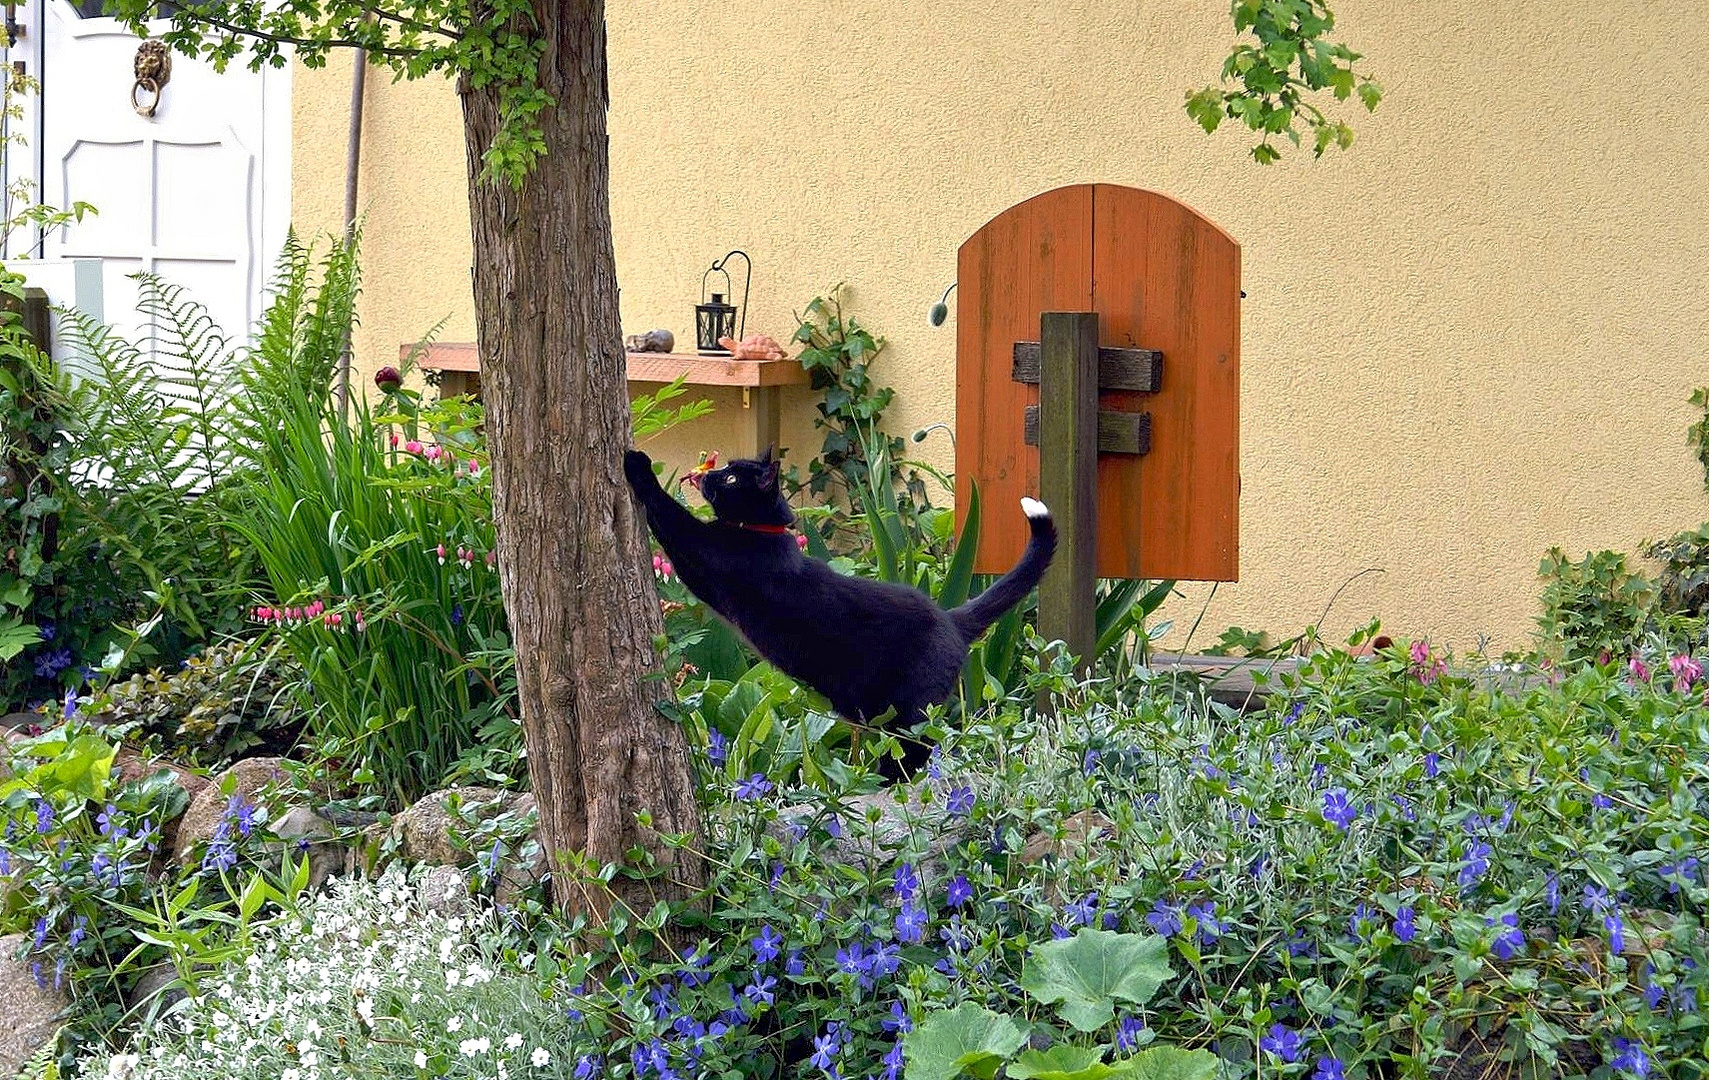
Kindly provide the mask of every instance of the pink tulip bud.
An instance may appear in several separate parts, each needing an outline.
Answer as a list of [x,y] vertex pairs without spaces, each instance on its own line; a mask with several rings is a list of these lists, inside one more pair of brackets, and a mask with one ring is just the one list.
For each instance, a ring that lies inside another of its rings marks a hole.
[[375,372],[374,379],[377,388],[386,394],[396,393],[401,384],[401,375],[396,367],[388,366],[382,366]]
[[395,431],[390,436],[390,444],[394,449],[399,445],[400,437]]

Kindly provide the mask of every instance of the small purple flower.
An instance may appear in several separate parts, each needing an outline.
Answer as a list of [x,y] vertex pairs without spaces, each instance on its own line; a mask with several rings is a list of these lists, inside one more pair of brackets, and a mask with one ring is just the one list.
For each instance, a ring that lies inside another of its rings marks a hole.
[[1616,1055],[1608,1064],[1617,1071],[1624,1072],[1642,1080],[1647,1076],[1650,1064],[1647,1054],[1639,1041],[1616,1037],[1612,1042]]
[[238,862],[238,856],[234,847],[228,842],[210,842],[204,857],[202,866],[204,870],[211,870],[222,873],[230,870]]
[[1488,871],[1490,866],[1490,857],[1493,852],[1490,845],[1482,841],[1474,840],[1467,847],[1458,877],[1459,884],[1464,890],[1473,887],[1480,881]]
[[1181,932],[1183,928],[1182,914],[1180,908],[1160,898],[1154,904],[1150,912],[1144,918],[1156,934],[1166,937],[1171,937]]
[[1625,945],[1623,920],[1617,908],[1604,915],[1603,925],[1609,937],[1611,951],[1616,954],[1624,952]]
[[1185,914],[1196,922],[1198,931],[1198,939],[1201,946],[1210,946],[1223,934],[1224,927],[1215,917],[1216,901],[1206,900],[1190,904],[1187,908]]
[[1347,790],[1343,788],[1335,788],[1323,793],[1323,818],[1335,825],[1341,832],[1346,832],[1358,814],[1357,809],[1351,804]]
[[127,835],[127,830],[118,824],[119,818],[119,812],[114,804],[108,803],[102,811],[96,815],[96,820],[99,834],[104,836],[115,835],[122,838]]
[[882,1080],[900,1080],[905,1061],[903,1043],[899,1038],[881,1060],[885,1067],[885,1071],[881,1074]]
[[1275,1023],[1260,1040],[1260,1049],[1286,1063],[1298,1062],[1303,1050],[1304,1040],[1300,1034],[1280,1023]]
[[1401,906],[1396,911],[1393,926],[1393,931],[1396,938],[1403,943],[1410,943],[1415,939],[1417,931],[1415,920],[1415,910],[1410,906]]
[[1337,1058],[1333,1057],[1319,1057],[1311,1080],[1345,1080],[1344,1063]]
[[920,884],[918,876],[911,864],[905,862],[898,865],[894,873],[893,893],[899,899],[906,901],[913,899],[917,894]]
[[1497,933],[1492,944],[1492,950],[1500,960],[1510,960],[1526,947],[1526,939],[1518,924],[1518,917],[1516,913],[1507,913],[1500,917],[1499,923],[1494,919],[1486,919],[1486,925],[1497,927]]
[[1077,900],[1065,905],[1064,912],[1065,921],[1072,926],[1089,926],[1096,916],[1098,896],[1096,893],[1090,893]]
[[971,787],[962,785],[951,789],[947,796],[946,811],[951,817],[964,817],[971,813],[975,804],[975,800]]
[[834,1025],[829,1027],[824,1035],[815,1037],[814,1042],[814,1051],[809,1060],[813,1065],[829,1074],[834,1072],[834,1060],[841,1048],[836,1036],[836,1029]]
[[763,926],[758,936],[752,939],[750,944],[758,963],[763,964],[768,963],[777,958],[784,939],[768,924]]
[[755,773],[745,780],[737,784],[734,792],[737,798],[746,801],[751,801],[762,797],[773,790],[773,785],[763,774]]
[[1424,755],[1424,765],[1427,778],[1434,779],[1438,777],[1440,770],[1440,754],[1431,750]]
[[787,975],[794,977],[802,976],[805,970],[805,963],[801,949],[797,949],[790,951],[785,963],[785,971]]
[[38,951],[44,949],[49,929],[48,919],[44,916],[38,918],[34,928],[33,948]]
[[1643,995],[1648,1006],[1653,1010],[1660,1008],[1665,998],[1665,990],[1654,981],[1654,970],[1652,964],[1646,963],[1642,969],[1643,987]]
[[1551,872],[1546,876],[1545,891],[1545,900],[1551,914],[1558,914],[1560,907],[1560,887],[1558,873]]
[[1370,927],[1377,923],[1378,910],[1372,906],[1361,901],[1356,906],[1349,923],[1349,934],[1357,942],[1369,941]]
[[719,731],[711,728],[708,732],[706,753],[709,761],[715,765],[722,765],[727,761],[728,745],[725,736]]
[[757,1004],[775,1004],[775,998],[776,978],[772,976],[761,976],[756,973],[755,981],[748,984],[744,990],[744,997]]
[[926,912],[914,906],[912,901],[905,901],[895,919],[895,929],[898,940],[906,944],[917,944],[922,943],[927,922]]
[[1283,720],[1284,726],[1289,726],[1298,721],[1303,714],[1304,708],[1304,701],[1295,701],[1285,715]]
[[884,1031],[905,1034],[913,1031],[913,1024],[902,1001],[897,1000],[892,1002],[889,1018],[881,1019],[881,1026]]
[[969,882],[965,875],[958,875],[949,882],[946,892],[946,906],[953,908],[961,907],[973,899],[973,891]]
[[53,807],[45,799],[38,799],[35,805],[36,823],[36,833],[45,835],[52,830],[55,819]]
[[1697,876],[1699,859],[1688,856],[1676,863],[1664,864],[1659,869],[1659,873],[1670,894],[1678,894],[1681,884],[1691,884]]
[[1095,749],[1089,749],[1083,754],[1082,767],[1083,773],[1089,777],[1095,770],[1102,755],[1101,752]]
[[1129,1016],[1122,1018],[1118,1027],[1117,1036],[1117,1044],[1119,1049],[1126,1052],[1132,1052],[1138,1049],[1142,1035],[1146,1028],[1145,1020]]
[[598,1080],[602,1072],[602,1057],[597,1054],[589,1054],[578,1057],[573,1076],[576,1080]]
[[1584,898],[1587,907],[1595,914],[1605,914],[1614,909],[1616,899],[1610,894],[1609,890],[1593,882],[1585,885],[1584,892]]

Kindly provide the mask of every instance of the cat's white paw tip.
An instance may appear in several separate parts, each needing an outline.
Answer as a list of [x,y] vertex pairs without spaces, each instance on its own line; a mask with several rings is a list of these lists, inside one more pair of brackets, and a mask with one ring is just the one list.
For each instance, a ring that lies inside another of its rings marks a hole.
[[1021,500],[1021,507],[1025,515],[1030,519],[1037,519],[1049,517],[1051,512],[1043,502],[1024,496]]

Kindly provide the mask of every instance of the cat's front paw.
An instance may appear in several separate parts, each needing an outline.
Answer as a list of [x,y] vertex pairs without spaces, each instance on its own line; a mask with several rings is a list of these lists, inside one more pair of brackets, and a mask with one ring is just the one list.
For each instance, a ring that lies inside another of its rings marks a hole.
[[625,475],[631,486],[638,491],[644,490],[646,485],[656,484],[650,457],[644,452],[632,449],[625,452],[624,463]]

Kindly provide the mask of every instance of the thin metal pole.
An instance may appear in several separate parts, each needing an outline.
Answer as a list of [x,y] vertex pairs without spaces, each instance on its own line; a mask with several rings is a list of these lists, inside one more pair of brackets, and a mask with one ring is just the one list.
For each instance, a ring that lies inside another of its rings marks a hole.
[[[347,150],[344,214],[345,225],[344,240],[347,246],[353,242],[356,228],[362,124],[365,93],[366,49],[356,48],[354,52],[354,65]],[[347,325],[340,359],[338,400],[341,417],[348,419],[350,377],[352,362],[352,347],[350,329]]]

